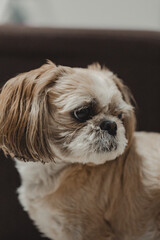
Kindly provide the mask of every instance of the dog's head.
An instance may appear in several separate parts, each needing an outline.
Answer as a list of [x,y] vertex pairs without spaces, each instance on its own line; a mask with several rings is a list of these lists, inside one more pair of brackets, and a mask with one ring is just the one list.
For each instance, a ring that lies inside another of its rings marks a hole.
[[0,96],[0,146],[6,154],[25,160],[40,161],[48,162],[53,160],[58,161],[88,163],[100,164],[116,158],[121,155],[130,144],[135,126],[135,118],[132,106],[130,100],[130,94],[127,88],[113,73],[106,69],[102,69],[98,64],[89,66],[87,69],[77,68],[72,68],[54,65],[51,61],[38,69],[25,73],[21,74],[7,82],[2,89]]

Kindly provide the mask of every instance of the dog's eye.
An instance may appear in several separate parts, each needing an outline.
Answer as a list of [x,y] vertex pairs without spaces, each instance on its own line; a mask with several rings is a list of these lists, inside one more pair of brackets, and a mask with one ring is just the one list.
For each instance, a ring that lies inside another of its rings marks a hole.
[[122,113],[120,113],[119,115],[118,113],[118,118],[121,119],[122,119]]
[[91,109],[89,106],[88,108],[84,108],[77,110],[75,110],[73,114],[74,114],[74,116],[78,121],[83,122],[84,122],[91,118]]

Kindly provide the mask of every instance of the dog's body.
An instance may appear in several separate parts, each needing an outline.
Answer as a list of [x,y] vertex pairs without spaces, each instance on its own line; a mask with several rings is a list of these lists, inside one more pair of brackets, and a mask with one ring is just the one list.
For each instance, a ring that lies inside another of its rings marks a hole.
[[30,216],[40,230],[52,239],[63,240],[61,239],[69,240],[73,239],[78,240],[93,239],[98,240],[117,239],[130,240],[134,239],[139,240],[156,240],[160,239],[160,152],[159,144],[160,140],[160,134],[142,133],[135,133],[132,147],[127,154],[113,161],[100,165],[94,166],[90,166],[78,164],[68,165],[61,164],[56,168],[53,163],[48,163],[44,165],[41,163],[24,163],[17,160],[17,167],[22,179],[22,185],[19,190],[20,201],[25,210],[29,212]]
[[[20,201],[40,231],[50,238],[56,240],[160,240],[160,134],[155,133],[135,132],[135,118],[133,108],[130,101],[130,96],[124,85],[108,70],[101,70],[99,66],[93,67],[87,70],[62,67],[57,67],[51,63],[36,70],[21,75],[16,79],[11,79],[3,88],[0,97],[1,106],[0,125],[0,145],[2,149],[16,159],[16,165],[22,180],[22,184],[18,191]],[[19,160],[32,161],[36,162],[25,162]]]

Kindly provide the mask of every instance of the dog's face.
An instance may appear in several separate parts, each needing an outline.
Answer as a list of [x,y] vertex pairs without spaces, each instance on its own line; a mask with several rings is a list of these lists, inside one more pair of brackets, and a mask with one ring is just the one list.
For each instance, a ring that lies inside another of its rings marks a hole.
[[0,100],[2,107],[0,121],[0,144],[3,150],[11,155],[15,155],[26,160],[40,160],[46,162],[50,160],[70,162],[90,163],[99,164],[112,160],[123,154],[127,146],[130,144],[135,125],[135,119],[132,107],[130,103],[130,97],[126,88],[119,79],[114,76],[109,70],[103,70],[98,66],[92,66],[87,69],[63,67],[61,66],[57,67],[53,64],[49,63],[36,70],[21,75],[16,78],[10,80],[3,88],[0,96]]

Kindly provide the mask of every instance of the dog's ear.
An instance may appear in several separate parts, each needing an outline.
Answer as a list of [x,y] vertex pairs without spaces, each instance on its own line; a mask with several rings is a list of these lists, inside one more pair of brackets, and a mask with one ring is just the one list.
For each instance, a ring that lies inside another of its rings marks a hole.
[[4,86],[0,94],[0,146],[6,155],[8,154],[19,159],[29,161],[43,161],[45,162],[54,160],[54,154],[52,149],[50,145],[49,138],[50,131],[49,126],[49,114],[48,92],[53,86],[57,77],[56,72],[56,66],[50,62],[44,65],[40,68],[26,73],[21,74],[16,77],[9,80]]
[[89,65],[88,64],[88,69],[97,70],[101,70],[101,65],[97,62],[95,62],[93,63]]

